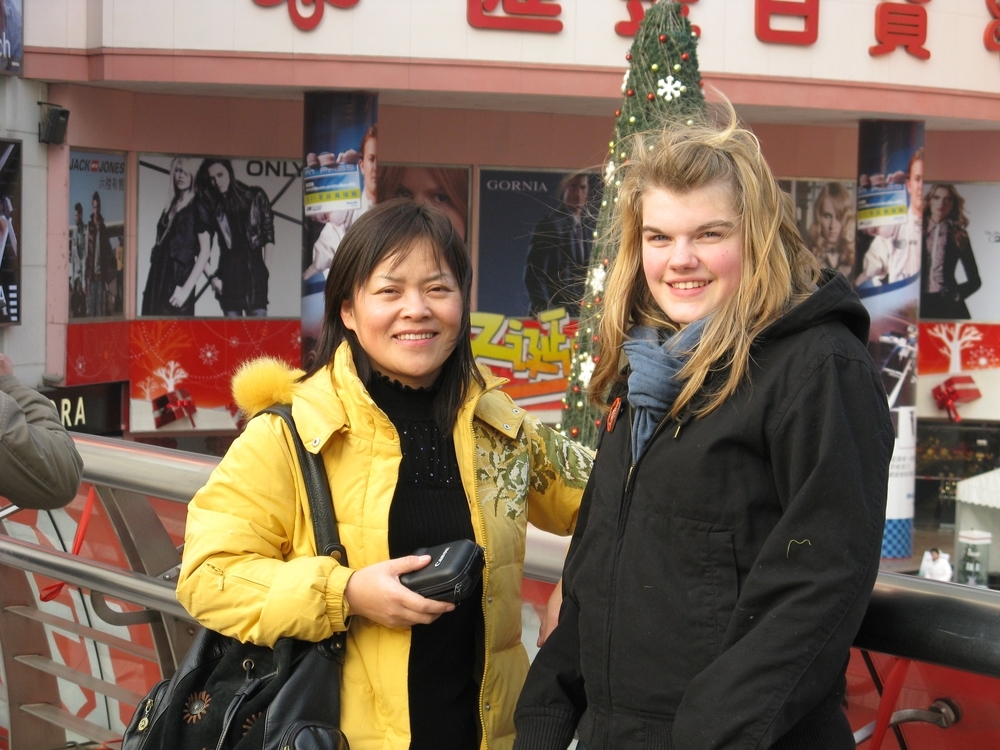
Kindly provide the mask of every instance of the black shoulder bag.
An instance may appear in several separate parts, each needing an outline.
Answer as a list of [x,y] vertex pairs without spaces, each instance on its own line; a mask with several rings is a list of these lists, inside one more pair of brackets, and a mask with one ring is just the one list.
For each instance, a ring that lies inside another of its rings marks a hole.
[[[341,677],[346,647],[346,632],[337,633],[319,644],[289,638],[278,639],[273,649],[242,642],[207,629],[201,630],[172,679],[159,682],[140,703],[124,734],[122,750],[336,750],[349,750],[348,742],[339,729]],[[276,405],[260,412],[276,414],[286,422],[293,437],[308,496],[318,552],[347,565],[346,551],[339,541],[329,484],[321,455],[306,452],[287,405]]]

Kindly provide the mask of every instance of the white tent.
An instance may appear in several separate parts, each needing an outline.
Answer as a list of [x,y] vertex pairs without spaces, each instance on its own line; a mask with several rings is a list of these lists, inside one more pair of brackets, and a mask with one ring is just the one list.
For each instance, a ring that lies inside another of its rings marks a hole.
[[[959,537],[961,532],[973,529],[990,533],[994,539],[1000,539],[1000,468],[957,482],[956,503],[956,556],[961,548]],[[1000,554],[990,552],[988,570],[992,572],[1000,572]]]

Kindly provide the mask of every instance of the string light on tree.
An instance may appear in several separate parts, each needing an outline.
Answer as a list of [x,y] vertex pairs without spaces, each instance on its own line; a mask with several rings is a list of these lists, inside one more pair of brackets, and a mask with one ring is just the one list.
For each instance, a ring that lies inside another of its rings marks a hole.
[[656,129],[667,119],[685,119],[703,111],[705,105],[696,51],[697,37],[687,19],[682,15],[683,5],[675,0],[660,0],[647,10],[626,59],[630,63],[621,81],[622,103],[614,112],[615,124],[613,138],[609,143],[609,156],[603,172],[604,188],[578,330],[574,340],[562,420],[556,429],[588,445],[594,446],[602,423],[602,412],[591,405],[586,393],[596,364],[600,361],[598,332],[603,308],[606,282],[617,247],[608,241],[613,209],[617,202],[623,170],[627,169],[628,138],[635,134]]

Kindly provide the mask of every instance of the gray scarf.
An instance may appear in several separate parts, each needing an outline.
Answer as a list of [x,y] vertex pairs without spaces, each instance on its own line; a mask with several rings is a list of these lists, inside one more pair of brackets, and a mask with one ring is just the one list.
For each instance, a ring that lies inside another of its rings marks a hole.
[[628,378],[628,400],[635,411],[632,429],[632,460],[636,462],[652,437],[657,427],[672,407],[684,384],[676,379],[676,375],[685,364],[700,340],[705,325],[710,317],[705,317],[690,324],[661,343],[660,339],[661,331],[647,326],[636,326],[629,333],[630,339],[624,342],[623,347],[629,362],[631,372]]

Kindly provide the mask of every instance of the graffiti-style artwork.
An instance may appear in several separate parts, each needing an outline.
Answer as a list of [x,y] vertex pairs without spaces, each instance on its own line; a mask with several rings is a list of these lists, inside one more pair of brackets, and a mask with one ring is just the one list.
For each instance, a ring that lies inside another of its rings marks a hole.
[[577,329],[577,320],[571,318],[564,308],[541,312],[536,319],[510,318],[498,313],[474,312],[471,319],[473,353],[479,363],[488,366],[494,374],[509,380],[503,389],[522,407],[536,414],[542,421],[554,423],[560,420],[570,367],[572,341]]

